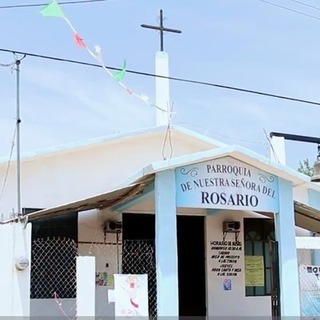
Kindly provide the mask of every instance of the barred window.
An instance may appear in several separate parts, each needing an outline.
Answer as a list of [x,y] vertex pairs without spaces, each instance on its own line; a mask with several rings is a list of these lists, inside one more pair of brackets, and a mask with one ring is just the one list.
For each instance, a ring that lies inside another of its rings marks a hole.
[[244,239],[245,243],[244,252],[246,256],[263,256],[264,264],[264,286],[246,286],[246,296],[262,296],[271,295],[271,266],[270,251],[270,247],[269,240],[275,240],[274,227],[274,221],[270,219],[244,218]]

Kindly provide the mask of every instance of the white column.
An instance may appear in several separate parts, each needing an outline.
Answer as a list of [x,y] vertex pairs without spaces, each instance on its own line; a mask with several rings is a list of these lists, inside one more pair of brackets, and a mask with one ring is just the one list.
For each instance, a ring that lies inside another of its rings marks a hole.
[[285,145],[285,141],[284,137],[273,136],[271,139],[270,154],[270,159],[276,162],[280,163],[284,165],[286,164]]
[[[77,257],[77,265],[76,263],[77,271],[77,317],[95,317],[95,293],[96,289],[95,284],[95,274],[96,270],[95,265],[95,257]],[[107,301],[107,295],[106,297],[105,301]]]
[[[25,229],[23,223],[14,223],[12,224],[0,225],[0,300],[0,316],[30,317],[30,272],[31,250],[31,224],[27,224]],[[20,264],[15,265],[20,260]]]
[[296,317],[300,316],[299,280],[298,270],[297,251],[295,239],[295,225],[293,199],[293,187],[291,182],[279,178],[279,213],[275,213],[275,223],[276,239],[278,242],[279,253],[280,285],[281,298],[280,296],[281,316],[283,317],[296,316]]
[[[169,80],[165,78],[156,77],[155,84],[156,82],[156,105],[160,108],[167,111],[170,110]],[[162,51],[156,52],[155,71],[156,75],[159,75],[167,77],[169,76],[169,63],[168,54]],[[157,108],[156,111],[156,125],[159,126],[168,125],[168,113],[164,112]]]
[[156,261],[157,283],[157,305],[158,317],[166,316],[175,317],[179,316],[178,268],[177,249],[177,238],[176,205],[175,196],[176,192],[175,187],[175,174],[174,170],[168,170],[156,174],[155,181],[155,203],[156,225]]

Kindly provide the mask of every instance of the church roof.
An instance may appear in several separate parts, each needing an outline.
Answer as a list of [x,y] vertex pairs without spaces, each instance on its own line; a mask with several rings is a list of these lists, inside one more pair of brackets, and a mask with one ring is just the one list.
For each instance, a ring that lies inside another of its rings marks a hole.
[[[21,155],[21,161],[27,161],[41,158],[69,153],[87,149],[103,145],[107,145],[113,143],[121,143],[126,140],[133,140],[155,135],[162,135],[167,131],[167,126],[157,126],[159,127],[154,127],[112,134],[96,138],[79,141],[72,143],[38,150],[33,152],[29,152]],[[213,148],[226,146],[227,145],[209,137],[188,129],[179,126],[173,125],[171,127],[171,134],[178,139],[186,139],[193,143],[200,144],[204,144]],[[0,158],[0,165],[7,163],[8,159],[7,157],[5,158]]]
[[158,172],[195,163],[229,156],[235,158],[252,166],[259,168],[259,169],[292,182],[293,186],[297,186],[310,183],[310,177],[307,176],[291,168],[271,160],[259,154],[240,146],[234,145],[225,146],[211,150],[199,152],[174,158],[153,163],[138,172],[123,183],[120,187],[143,181],[149,176],[153,175]]

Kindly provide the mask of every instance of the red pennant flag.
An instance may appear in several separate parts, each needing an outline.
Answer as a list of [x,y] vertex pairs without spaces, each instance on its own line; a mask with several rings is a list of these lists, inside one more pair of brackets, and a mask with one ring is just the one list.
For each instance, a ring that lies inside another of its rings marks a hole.
[[74,35],[73,34],[74,40],[77,46],[80,47],[85,48],[86,46],[86,45],[83,40],[80,36],[79,34],[75,34]]

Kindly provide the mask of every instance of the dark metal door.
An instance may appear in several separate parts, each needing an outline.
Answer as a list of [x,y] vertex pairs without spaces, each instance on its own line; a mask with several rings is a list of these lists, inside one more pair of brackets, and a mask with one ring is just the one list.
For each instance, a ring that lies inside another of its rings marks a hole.
[[272,316],[272,320],[280,318],[281,314],[280,309],[280,295],[279,274],[279,269],[278,248],[278,242],[271,240],[269,241],[270,247],[270,254],[271,276],[271,300]]

